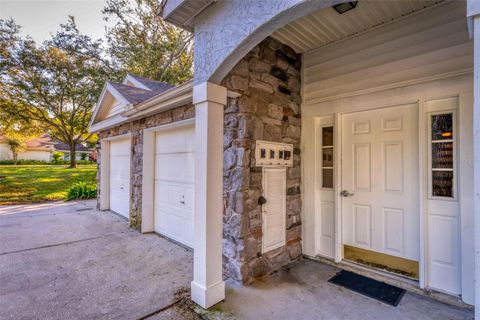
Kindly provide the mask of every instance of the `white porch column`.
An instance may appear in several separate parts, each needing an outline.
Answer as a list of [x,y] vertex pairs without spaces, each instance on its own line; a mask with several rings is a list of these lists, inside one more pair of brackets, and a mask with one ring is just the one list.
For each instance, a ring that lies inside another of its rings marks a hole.
[[469,22],[470,33],[473,37],[474,45],[474,99],[473,123],[474,173],[474,208],[475,230],[475,319],[480,320],[480,1],[476,0],[469,0],[467,6],[467,15]]
[[223,122],[224,108],[226,104],[227,92],[226,88],[206,82],[193,87],[193,102],[195,106],[195,199],[194,224],[194,278],[191,284],[191,299],[204,308],[208,308],[221,301],[225,298],[225,286],[222,276],[222,227],[223,205]]

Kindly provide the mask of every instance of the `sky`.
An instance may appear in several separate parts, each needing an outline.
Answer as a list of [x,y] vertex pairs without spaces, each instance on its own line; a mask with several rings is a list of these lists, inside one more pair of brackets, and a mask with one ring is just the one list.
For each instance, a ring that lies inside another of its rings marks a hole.
[[24,35],[30,35],[38,44],[50,38],[50,34],[54,33],[58,30],[61,23],[66,23],[69,14],[75,16],[77,26],[81,33],[88,35],[95,39],[104,38],[104,30],[105,22],[101,11],[105,4],[105,0],[0,0],[0,19],[12,18],[21,26]]

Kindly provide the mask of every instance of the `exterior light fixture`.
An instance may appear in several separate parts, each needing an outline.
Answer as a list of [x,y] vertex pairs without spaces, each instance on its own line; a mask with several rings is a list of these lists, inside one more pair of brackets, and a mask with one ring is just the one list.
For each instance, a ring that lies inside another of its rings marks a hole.
[[341,3],[333,6],[333,10],[334,9],[340,14],[342,14],[349,11],[353,9],[357,6],[357,2],[359,1],[351,1],[349,2]]

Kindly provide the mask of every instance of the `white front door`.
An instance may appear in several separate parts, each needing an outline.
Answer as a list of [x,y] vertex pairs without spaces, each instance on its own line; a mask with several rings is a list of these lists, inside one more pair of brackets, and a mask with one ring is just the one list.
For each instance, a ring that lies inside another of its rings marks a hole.
[[154,230],[170,238],[190,247],[193,247],[194,237],[194,229],[193,225],[194,211],[194,145],[195,137],[194,126],[187,126],[158,132],[156,135],[155,150],[155,191],[154,214]]
[[111,210],[129,219],[130,179],[130,138],[118,140],[110,141],[109,179],[109,196],[110,210]]
[[417,261],[419,259],[418,173],[418,113],[417,104],[406,105],[345,114],[342,118],[342,190],[344,194],[342,198],[343,224],[343,243],[348,245]]

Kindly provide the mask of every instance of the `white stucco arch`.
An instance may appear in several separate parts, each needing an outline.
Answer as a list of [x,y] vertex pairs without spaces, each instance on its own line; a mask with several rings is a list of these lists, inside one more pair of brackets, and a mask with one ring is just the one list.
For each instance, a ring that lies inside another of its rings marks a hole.
[[259,43],[274,32],[287,24],[311,13],[346,1],[336,0],[268,0],[264,1],[248,0],[240,1],[219,1],[196,17],[195,22],[195,75],[194,82],[198,84],[206,81],[219,84],[235,64]]

